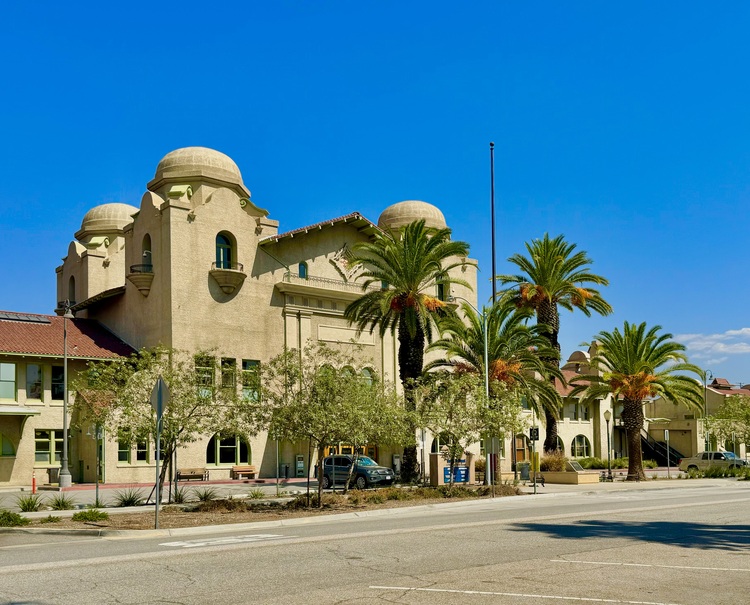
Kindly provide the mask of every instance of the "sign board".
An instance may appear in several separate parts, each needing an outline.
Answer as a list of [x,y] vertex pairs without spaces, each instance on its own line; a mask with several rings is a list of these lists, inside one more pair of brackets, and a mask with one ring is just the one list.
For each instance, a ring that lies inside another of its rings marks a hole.
[[664,430],[665,441],[669,441],[669,430],[667,429]]
[[530,440],[534,441],[538,441],[539,439],[539,428],[537,427],[534,427],[530,428]]
[[[457,466],[453,468],[454,472],[454,483],[468,483],[469,479],[469,471],[468,467],[462,466]],[[443,470],[444,470],[444,481],[446,484],[450,483],[450,467],[446,466]]]
[[567,466],[572,470],[576,472],[582,472],[586,470],[576,461],[567,461]]
[[162,417],[164,409],[168,403],[170,398],[170,394],[168,386],[161,376],[159,376],[153,389],[150,399],[151,405],[157,415],[157,420]]

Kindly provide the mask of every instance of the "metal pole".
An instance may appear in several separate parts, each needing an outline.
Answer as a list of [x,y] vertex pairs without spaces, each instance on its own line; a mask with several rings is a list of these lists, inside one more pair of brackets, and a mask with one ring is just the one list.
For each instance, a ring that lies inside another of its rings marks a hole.
[[[533,485],[534,489],[533,492],[535,496],[537,493],[537,487],[536,464],[536,439],[532,439],[532,455],[531,462],[533,473]],[[532,407],[532,424],[536,429],[536,421],[535,412]]]
[[162,391],[157,382],[157,400],[156,437],[155,466],[155,529],[159,529],[159,511],[160,497],[159,474],[160,451],[161,415],[161,411],[163,408]]
[[495,238],[495,193],[494,170],[494,142],[490,142],[490,147],[491,186],[491,253],[492,257],[491,261],[492,271],[492,303],[495,303],[497,294],[496,289],[496,261]]
[[95,485],[95,506],[98,507],[99,505],[99,483],[100,463],[99,440],[99,427],[98,423],[95,427],[95,438],[96,460]]
[[[489,365],[488,342],[488,320],[486,307],[482,312],[482,326],[484,346],[484,379],[485,387],[486,405],[489,405]],[[493,434],[489,434],[490,446],[486,448],[486,474],[488,479],[488,483],[491,487],[491,496],[494,497],[494,480],[492,469],[492,453],[494,442]]]
[[667,478],[670,479],[670,452],[669,431],[665,430],[666,435],[667,455]]
[[608,465],[608,470],[607,479],[610,483],[613,480],[611,468],[611,443],[610,428],[609,423],[610,423],[609,419],[606,420],[607,438],[607,443]]
[[279,476],[280,472],[279,463],[279,441],[277,438],[276,443],[276,470],[277,468],[276,477],[276,496],[279,497]]
[[70,311],[70,300],[64,302],[63,328],[64,332],[63,336],[64,344],[64,387],[63,410],[63,447],[61,463],[61,467],[59,475],[59,484],[60,488],[70,487],[72,484],[72,480],[68,465],[68,405],[69,401],[68,384],[68,367],[67,344],[67,320],[73,317]]

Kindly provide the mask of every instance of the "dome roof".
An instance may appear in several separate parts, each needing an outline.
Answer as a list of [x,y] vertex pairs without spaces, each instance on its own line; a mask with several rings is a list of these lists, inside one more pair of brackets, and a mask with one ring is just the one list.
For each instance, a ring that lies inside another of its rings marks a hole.
[[107,203],[95,207],[88,211],[83,218],[80,231],[76,235],[77,238],[87,235],[98,233],[107,233],[121,232],[123,228],[133,221],[132,216],[140,211],[138,208],[124,203]]
[[443,213],[435,206],[423,201],[413,200],[407,200],[392,205],[386,208],[381,214],[378,220],[378,226],[383,229],[398,229],[416,220],[424,219],[426,226],[439,229],[446,228],[446,223]]
[[187,147],[172,151],[163,157],[157,167],[155,175],[151,183],[160,183],[165,179],[183,179],[199,177],[205,177],[231,184],[244,186],[239,168],[231,158],[220,152],[206,147]]

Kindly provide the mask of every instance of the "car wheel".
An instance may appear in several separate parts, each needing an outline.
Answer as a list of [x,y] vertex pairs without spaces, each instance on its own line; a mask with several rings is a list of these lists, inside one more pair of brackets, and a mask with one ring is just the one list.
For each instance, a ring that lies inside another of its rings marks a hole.
[[692,471],[698,472],[697,471],[699,470],[697,466],[693,465],[689,465],[687,469],[689,472]]
[[366,478],[365,477],[361,475],[356,478],[356,483],[355,481],[356,486],[358,489],[363,490],[367,488],[368,487],[368,483]]
[[323,489],[327,489],[331,486],[331,482],[330,478],[326,475],[323,476],[322,485]]

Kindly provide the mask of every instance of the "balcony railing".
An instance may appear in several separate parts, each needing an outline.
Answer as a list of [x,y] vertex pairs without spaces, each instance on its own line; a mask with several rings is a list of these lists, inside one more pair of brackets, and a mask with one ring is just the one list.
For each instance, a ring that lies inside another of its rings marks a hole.
[[[362,283],[350,282],[321,277],[309,276],[307,278],[301,277],[296,273],[288,272],[284,276],[283,281],[292,284],[303,285],[345,292],[363,293]],[[372,284],[366,291],[374,291],[380,288]]]
[[221,263],[212,262],[211,270],[230,270],[235,271],[244,272],[244,266],[240,263],[219,262]]
[[153,264],[140,264],[138,265],[134,265],[130,266],[130,273],[153,273]]

